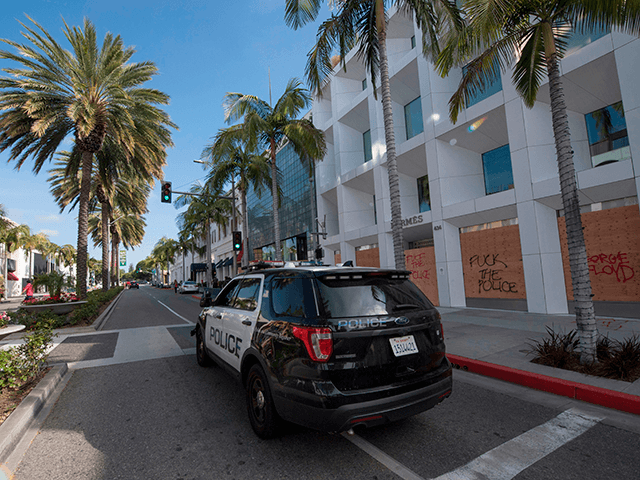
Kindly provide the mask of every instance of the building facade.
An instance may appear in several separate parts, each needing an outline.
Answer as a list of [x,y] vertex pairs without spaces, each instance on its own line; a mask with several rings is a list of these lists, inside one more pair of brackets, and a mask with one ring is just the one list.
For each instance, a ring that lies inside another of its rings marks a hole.
[[[280,218],[281,245],[284,261],[307,260],[311,258],[315,239],[311,236],[316,218],[314,176],[308,165],[303,164],[291,145],[287,143],[278,150],[276,158],[278,169],[283,173],[279,185],[282,191],[282,195],[279,212]],[[252,187],[247,194],[249,253],[249,260],[275,260],[272,189],[268,186],[259,196]]]
[[[411,18],[392,10],[389,21],[388,51],[407,268],[413,272],[413,279],[435,303],[444,306],[469,306],[515,309],[541,313],[569,313],[573,302],[551,115],[548,83],[542,84],[535,107],[527,109],[513,87],[510,70],[473,99],[454,125],[448,119],[448,102],[459,83],[462,71],[454,71],[442,79],[422,54],[421,33]],[[640,39],[615,32],[597,32],[591,35],[573,36],[561,66],[596,313],[624,316],[640,307],[640,219],[638,201],[640,182],[640,90],[636,84],[640,68]],[[347,68],[336,68],[312,109],[314,125],[324,131],[329,151],[316,168],[318,218],[325,218],[329,236],[324,243],[326,261],[337,263],[352,259],[356,265],[394,267],[393,246],[381,95],[376,99],[364,65],[352,51],[346,58]]]

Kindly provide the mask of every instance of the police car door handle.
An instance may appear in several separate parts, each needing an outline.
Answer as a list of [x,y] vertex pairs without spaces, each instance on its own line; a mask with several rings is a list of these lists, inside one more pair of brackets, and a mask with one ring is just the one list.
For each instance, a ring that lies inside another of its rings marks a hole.
[[252,322],[250,320],[246,319],[242,321],[242,324],[247,326],[251,326],[252,324]]

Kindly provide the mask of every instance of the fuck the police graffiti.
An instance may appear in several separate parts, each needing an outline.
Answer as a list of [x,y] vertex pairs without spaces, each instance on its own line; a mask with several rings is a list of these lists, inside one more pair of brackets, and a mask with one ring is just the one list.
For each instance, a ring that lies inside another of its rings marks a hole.
[[238,338],[219,329],[214,327],[210,327],[210,341],[213,341],[214,344],[234,355],[239,358],[239,354],[241,350],[242,339]]
[[495,291],[506,293],[516,293],[518,292],[516,283],[508,281],[502,277],[503,268],[508,268],[507,264],[498,258],[500,254],[490,254],[486,255],[473,255],[470,259],[470,263],[471,267],[479,267],[478,292],[480,295],[484,292]]

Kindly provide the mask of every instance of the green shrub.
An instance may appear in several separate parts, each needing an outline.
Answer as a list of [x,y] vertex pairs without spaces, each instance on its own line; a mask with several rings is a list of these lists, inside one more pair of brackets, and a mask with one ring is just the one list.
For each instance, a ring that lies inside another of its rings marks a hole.
[[47,351],[51,345],[54,336],[53,331],[53,326],[47,321],[40,321],[34,324],[33,332],[25,337],[25,343],[17,347],[13,347],[7,350],[0,351],[0,394],[6,389],[16,389],[33,380],[46,364],[47,356]]

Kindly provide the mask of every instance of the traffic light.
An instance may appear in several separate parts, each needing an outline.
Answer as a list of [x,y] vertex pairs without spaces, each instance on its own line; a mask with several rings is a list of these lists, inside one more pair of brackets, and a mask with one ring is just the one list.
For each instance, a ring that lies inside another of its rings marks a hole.
[[161,187],[161,202],[164,203],[170,203],[172,202],[171,193],[172,195],[171,182],[162,182]]
[[242,232],[238,231],[234,231],[233,234],[233,250],[237,252],[241,250],[242,248]]

